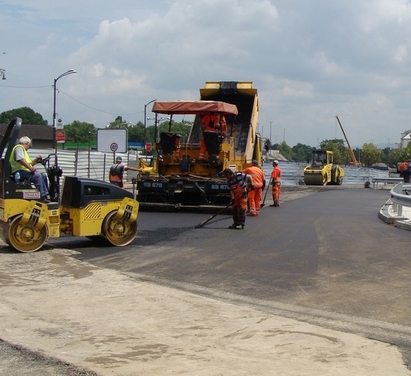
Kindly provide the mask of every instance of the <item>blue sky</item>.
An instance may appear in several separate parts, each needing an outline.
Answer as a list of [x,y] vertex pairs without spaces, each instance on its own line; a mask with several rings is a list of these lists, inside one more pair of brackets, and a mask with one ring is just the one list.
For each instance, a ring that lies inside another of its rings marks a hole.
[[199,89],[207,81],[251,81],[260,94],[260,131],[273,142],[285,140],[291,147],[298,142],[314,146],[323,139],[344,138],[334,115],[339,116],[351,145],[355,147],[370,142],[381,145],[392,146],[399,142],[401,133],[410,129],[411,53],[411,2],[403,0],[278,0],[121,0],[116,2],[103,0],[0,0],[0,68],[5,69],[7,80],[0,80],[0,112],[26,106],[38,112],[52,125],[53,101],[53,80],[70,68],[78,72],[58,80],[57,112],[64,124],[77,120],[93,123],[97,127],[103,127],[118,116],[133,123],[144,120],[144,105],[152,100],[199,99]]

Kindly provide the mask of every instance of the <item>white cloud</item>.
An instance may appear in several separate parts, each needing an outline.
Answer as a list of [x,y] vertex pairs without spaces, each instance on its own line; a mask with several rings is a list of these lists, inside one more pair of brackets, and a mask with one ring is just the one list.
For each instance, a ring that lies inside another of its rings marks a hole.
[[0,15],[0,50],[7,51],[7,55],[0,55],[0,67],[6,70],[8,80],[0,82],[0,112],[23,106],[31,107],[51,122],[53,93],[52,88],[53,79],[68,69],[75,69],[78,73],[59,80],[58,113],[65,122],[80,120],[103,126],[119,115],[132,122],[143,121],[144,104],[152,100],[196,99],[205,81],[252,81],[259,91],[260,107],[260,124],[266,131],[272,120],[272,134],[281,140],[285,132],[287,142],[292,146],[298,142],[316,145],[318,139],[342,137],[335,129],[335,114],[339,115],[352,145],[360,145],[373,139],[375,143],[398,139],[402,131],[409,128],[410,60],[411,6],[401,0],[351,0],[341,1],[315,0],[308,2],[281,0],[275,2],[267,0],[124,0],[116,3],[106,0],[72,1],[36,0],[5,0]]

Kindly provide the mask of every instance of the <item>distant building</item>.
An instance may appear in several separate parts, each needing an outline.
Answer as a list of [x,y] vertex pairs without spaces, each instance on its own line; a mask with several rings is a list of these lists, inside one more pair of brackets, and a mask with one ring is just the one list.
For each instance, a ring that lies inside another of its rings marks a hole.
[[[42,149],[53,148],[53,127],[49,125],[26,125],[22,124],[20,130],[18,137],[19,138],[23,136],[28,136],[32,141],[32,147],[38,149]],[[7,124],[0,124],[0,136],[2,137],[5,133],[8,126]]]

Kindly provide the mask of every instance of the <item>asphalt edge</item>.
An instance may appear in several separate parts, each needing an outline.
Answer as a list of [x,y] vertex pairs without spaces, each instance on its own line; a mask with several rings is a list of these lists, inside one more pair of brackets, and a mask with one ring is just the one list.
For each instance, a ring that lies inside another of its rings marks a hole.
[[379,219],[380,219],[387,224],[393,224],[395,227],[406,230],[411,231],[411,220],[408,216],[402,215],[398,215],[397,210],[390,197],[386,202],[381,208],[378,215]]

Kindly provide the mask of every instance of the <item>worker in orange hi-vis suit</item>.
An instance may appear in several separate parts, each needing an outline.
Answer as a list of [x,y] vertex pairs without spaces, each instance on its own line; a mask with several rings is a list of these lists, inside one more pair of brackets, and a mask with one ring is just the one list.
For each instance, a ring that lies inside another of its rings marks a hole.
[[407,169],[408,169],[408,164],[411,163],[411,159],[407,159],[407,160],[399,165],[398,169],[400,173],[400,177],[404,176],[403,175],[403,171]]
[[203,132],[203,136],[200,142],[200,151],[198,159],[200,161],[204,160],[206,151],[207,151],[210,157],[218,155],[219,151],[219,137],[226,137],[227,127],[225,117],[223,116],[211,114],[206,114],[201,117],[201,127]]
[[221,139],[222,141],[227,135],[227,125],[226,120],[224,115],[219,115],[218,118],[218,132],[219,136]]
[[282,174],[281,168],[277,166],[279,164],[278,160],[274,160],[273,163],[273,169],[271,175],[272,190],[273,202],[272,207],[279,207],[280,205],[280,201],[281,179],[281,172]]
[[239,171],[233,171],[227,167],[223,172],[223,174],[226,179],[231,192],[231,200],[233,215],[233,224],[228,229],[243,229],[245,225],[246,212],[247,206],[247,188],[253,189],[253,182],[251,177],[243,172]]
[[250,213],[250,216],[255,216],[259,215],[261,203],[262,193],[265,187],[265,174],[263,170],[258,165],[258,160],[253,160],[251,166],[243,170],[244,173],[251,176],[253,183],[254,189],[248,190],[248,201]]
[[[204,160],[207,149],[206,144],[208,140],[214,139],[214,138],[218,140],[218,131],[216,127],[217,116],[210,114],[206,114],[201,117],[201,128],[203,133],[203,137],[201,138],[200,145],[200,151],[198,159],[200,161]],[[210,150],[209,153],[210,155]]]

